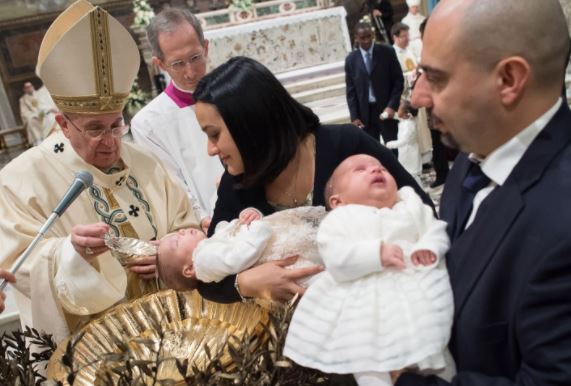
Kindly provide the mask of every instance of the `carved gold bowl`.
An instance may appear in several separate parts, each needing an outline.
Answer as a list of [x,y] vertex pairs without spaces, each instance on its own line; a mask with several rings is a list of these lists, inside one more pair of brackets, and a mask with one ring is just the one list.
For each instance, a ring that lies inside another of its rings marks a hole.
[[[144,297],[129,303],[116,306],[100,318],[92,321],[81,330],[76,336],[83,334],[76,344],[73,353],[74,368],[78,370],[74,385],[81,386],[94,385],[103,371],[102,358],[109,354],[120,354],[127,346],[133,359],[142,361],[155,360],[157,351],[161,360],[157,371],[158,379],[171,379],[178,383],[183,379],[176,366],[175,357],[180,360],[189,359],[188,374],[193,371],[193,366],[202,370],[209,362],[205,348],[213,355],[223,349],[228,338],[233,335],[240,339],[246,334],[261,335],[263,331],[263,325],[268,322],[268,311],[258,305],[241,303],[229,304],[220,304],[208,301],[200,297],[196,291],[180,293],[171,290],[167,290]],[[66,377],[70,370],[63,366],[61,361],[66,349],[67,341],[63,341],[58,347],[51,359],[48,368],[48,379],[56,379],[66,383]],[[224,351],[221,362],[231,365],[231,360],[228,353]],[[110,362],[105,362],[108,369]]]

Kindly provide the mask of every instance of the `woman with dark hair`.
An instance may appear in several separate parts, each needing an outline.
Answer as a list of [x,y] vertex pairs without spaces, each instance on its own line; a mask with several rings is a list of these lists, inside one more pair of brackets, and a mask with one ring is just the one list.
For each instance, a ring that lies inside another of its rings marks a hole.
[[[226,169],[219,186],[218,197],[209,231],[210,237],[219,221],[236,219],[242,209],[253,206],[266,215],[282,209],[306,205],[324,205],[324,187],[334,169],[348,156],[363,153],[368,154],[378,159],[394,177],[399,188],[406,185],[413,187],[426,204],[433,205],[429,197],[399,163],[391,152],[354,125],[321,125],[317,116],[309,109],[293,99],[282,85],[266,67],[252,59],[236,56],[212,71],[201,80],[194,93],[196,115],[201,127],[208,137],[208,153],[221,159]],[[220,302],[233,302],[248,297],[270,298],[281,301],[290,299],[296,293],[303,293],[304,289],[294,281],[320,271],[317,267],[287,270],[285,266],[295,263],[296,256],[276,262],[266,263],[225,279],[218,283],[199,285],[199,291],[204,297]]]

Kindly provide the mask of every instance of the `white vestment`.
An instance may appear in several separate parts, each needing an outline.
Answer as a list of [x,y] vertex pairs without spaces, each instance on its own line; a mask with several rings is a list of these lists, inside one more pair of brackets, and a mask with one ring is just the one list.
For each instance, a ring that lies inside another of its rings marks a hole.
[[400,119],[398,125],[397,140],[391,141],[386,143],[386,147],[390,149],[398,149],[398,159],[402,166],[421,184],[420,177],[422,170],[422,166],[421,155],[419,147],[417,130],[417,126],[414,118],[408,118],[404,119]]
[[24,94],[19,101],[20,112],[22,121],[26,128],[28,137],[28,141],[30,145],[38,145],[44,138],[48,136],[55,124],[55,115],[53,111],[58,110],[46,89],[43,85],[40,89],[34,91],[32,95]]
[[157,159],[126,143],[122,143],[121,158],[124,169],[112,168],[107,174],[83,161],[73,149],[69,142],[59,130],[47,138],[42,144],[25,152],[3,168],[0,172],[0,261],[2,268],[9,268],[29,244],[64,194],[77,172],[86,170],[94,176],[94,185],[82,193],[55,223],[16,274],[15,292],[22,323],[53,334],[56,341],[63,339],[96,314],[127,298],[136,297],[148,281],[141,282],[134,274],[127,274],[109,252],[99,255],[91,265],[75,252],[69,237],[73,225],[103,222],[109,224],[111,234],[139,238],[144,240],[157,239],[174,230],[191,226],[198,227],[198,222],[185,191],[170,176]]
[[410,27],[409,34],[410,40],[409,47],[415,56],[418,62],[420,60],[422,49],[422,42],[420,32],[420,26],[426,17],[419,13],[415,15],[409,13],[400,21]]
[[404,49],[395,44],[393,46],[397,55],[401,69],[405,77],[415,71],[418,65],[417,59],[412,51],[409,47],[405,48]]
[[[409,100],[411,97],[411,86],[418,63],[417,59],[409,47],[403,49],[396,45],[393,45],[402,69],[405,81],[405,89],[403,93],[403,98]],[[425,108],[420,108],[416,117],[415,118],[415,123],[418,130],[416,130],[418,146],[420,154],[424,154],[432,150],[432,141],[428,123],[427,113]]]
[[[328,373],[342,373],[387,372],[416,366],[421,369],[437,369],[445,367],[445,350],[450,336],[453,314],[453,297],[443,258],[449,246],[446,223],[435,218],[431,208],[425,205],[410,187],[399,189],[400,200],[391,208],[377,208],[360,205],[349,205],[336,208],[323,220],[318,232],[318,247],[326,269],[307,290],[301,299],[293,315],[285,344],[284,355],[303,366],[315,368]],[[406,267],[403,271],[381,267],[380,252],[383,242],[396,243],[404,252]],[[427,249],[439,256],[437,262],[430,266],[413,266],[410,260],[412,252]]]
[[131,129],[135,143],[156,155],[186,188],[188,194],[193,202],[193,208],[198,212],[201,219],[212,214],[211,198],[215,195],[217,190],[216,183],[224,171],[221,163],[217,157],[210,157],[207,153],[207,136],[202,131],[197,121],[193,106],[179,107],[164,91],[155,98],[135,115],[131,122]]
[[[232,274],[236,274],[256,265],[297,255],[299,258],[296,263],[286,268],[293,269],[323,264],[317,250],[316,237],[318,226],[326,213],[324,207],[303,206],[276,212],[260,220],[254,221],[249,225],[240,224],[238,220],[227,222],[223,221],[218,224],[214,235],[208,239],[201,241],[193,253],[193,263],[197,278],[204,282],[217,282]],[[308,286],[314,277],[299,280],[299,285]]]

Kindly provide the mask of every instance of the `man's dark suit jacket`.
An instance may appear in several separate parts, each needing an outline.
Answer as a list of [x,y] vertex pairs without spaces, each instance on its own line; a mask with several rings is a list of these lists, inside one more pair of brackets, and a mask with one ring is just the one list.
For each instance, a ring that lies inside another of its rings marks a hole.
[[[571,386],[571,113],[565,102],[550,122],[532,143],[503,186],[496,188],[481,205],[471,226],[453,242],[447,257],[447,261],[455,302],[455,316],[450,347],[459,372],[451,384],[459,386],[503,386],[514,385],[537,386]],[[453,234],[461,186],[470,162],[464,154],[457,159],[446,183],[441,204],[441,217],[449,223],[449,234]],[[397,386],[428,385],[444,385],[448,383],[434,377],[424,378],[418,375],[407,373],[398,378]]]
[[348,55],[345,62],[346,90],[347,101],[350,113],[351,122],[359,118],[366,127],[370,127],[371,119],[378,119],[378,117],[369,117],[369,79],[371,79],[373,89],[380,113],[387,107],[391,108],[396,112],[398,109],[402,92],[403,92],[404,82],[403,74],[394,49],[390,46],[383,44],[374,44],[372,59],[373,65],[371,75],[368,74],[360,49],[355,50]]

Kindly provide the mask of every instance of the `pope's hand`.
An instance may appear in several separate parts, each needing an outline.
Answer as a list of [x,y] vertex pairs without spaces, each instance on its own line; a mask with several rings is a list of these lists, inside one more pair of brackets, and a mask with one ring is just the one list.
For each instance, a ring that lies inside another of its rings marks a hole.
[[316,274],[322,271],[324,267],[318,266],[295,269],[286,269],[286,267],[295,263],[299,256],[293,256],[281,260],[273,261],[262,264],[238,274],[238,284],[242,296],[270,299],[282,302],[292,299],[295,294],[303,294],[305,289],[296,283],[297,280]]
[[94,223],[96,224],[80,225],[74,226],[71,231],[71,243],[77,253],[89,262],[91,262],[94,258],[108,250],[108,249],[104,242],[103,236],[109,231],[109,226],[104,223]]
[[156,256],[143,256],[145,257],[137,258],[136,262],[128,267],[133,272],[138,274],[141,279],[154,279],[156,276]]

